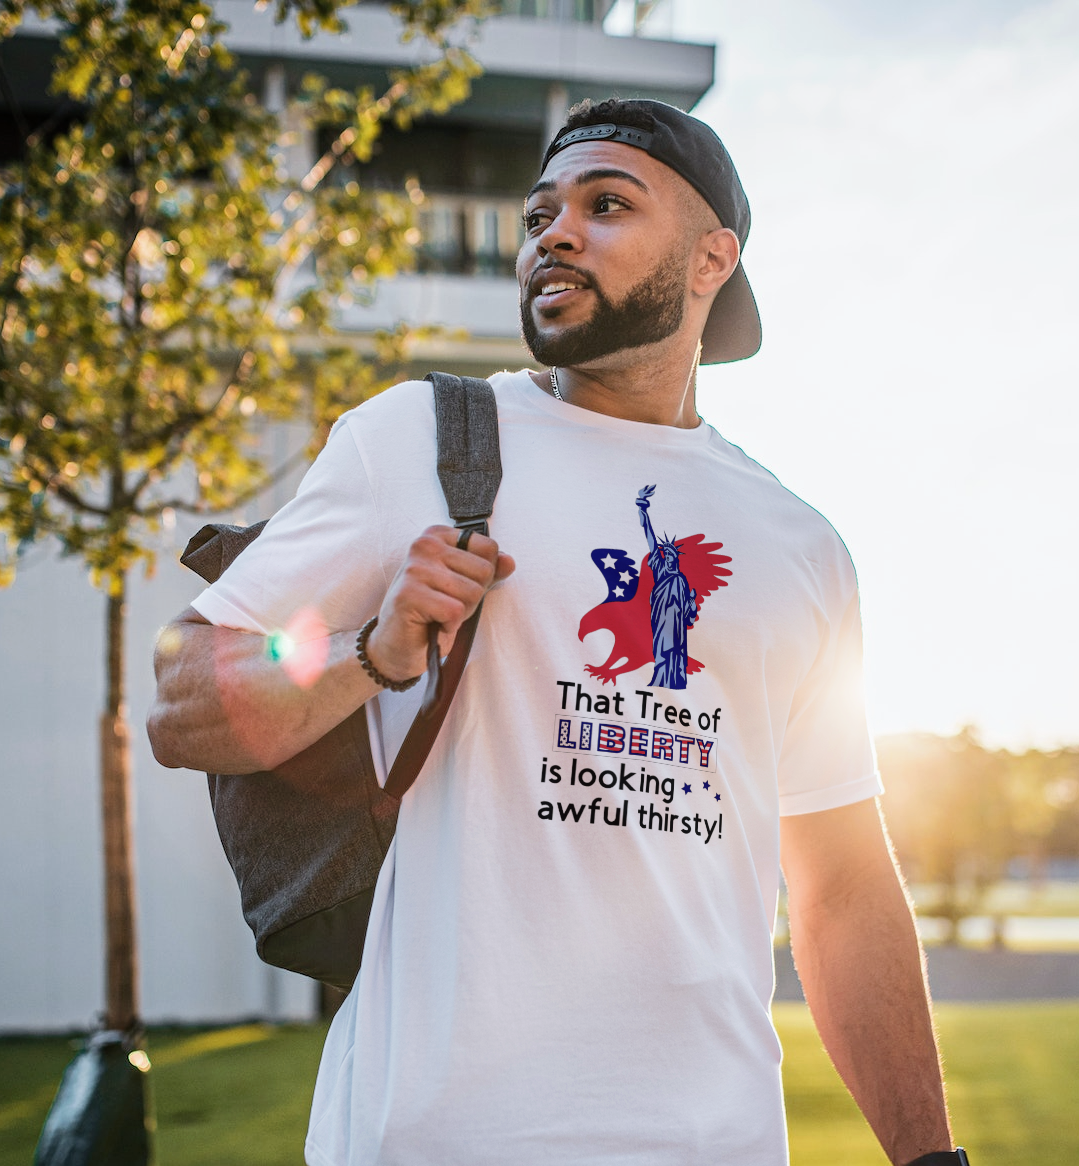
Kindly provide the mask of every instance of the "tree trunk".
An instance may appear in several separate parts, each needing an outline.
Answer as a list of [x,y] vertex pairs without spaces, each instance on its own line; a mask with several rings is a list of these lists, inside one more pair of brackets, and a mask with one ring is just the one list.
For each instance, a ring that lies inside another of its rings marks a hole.
[[100,721],[100,760],[105,859],[107,993],[106,1028],[127,1032],[137,1024],[139,1006],[133,832],[133,795],[131,777],[130,736],[124,697],[124,649],[126,576],[120,578],[117,592],[107,596],[107,690],[106,707]]

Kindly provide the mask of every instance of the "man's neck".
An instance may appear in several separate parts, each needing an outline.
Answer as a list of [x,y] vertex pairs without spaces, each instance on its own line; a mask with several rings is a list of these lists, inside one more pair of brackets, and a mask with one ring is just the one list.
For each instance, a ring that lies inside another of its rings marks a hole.
[[[666,353],[662,357],[644,358],[640,349],[616,354],[597,365],[557,369],[558,388],[563,399],[575,406],[609,416],[640,422],[683,428],[696,428],[699,423],[695,402],[696,355]],[[536,384],[548,393],[552,392],[549,372],[531,374]]]

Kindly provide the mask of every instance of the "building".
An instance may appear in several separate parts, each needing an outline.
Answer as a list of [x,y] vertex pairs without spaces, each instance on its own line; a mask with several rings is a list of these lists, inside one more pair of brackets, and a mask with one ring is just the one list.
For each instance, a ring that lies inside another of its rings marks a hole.
[[[518,245],[520,197],[534,179],[544,144],[570,104],[586,96],[651,96],[690,108],[713,83],[714,48],[639,35],[612,36],[611,22],[655,9],[656,5],[602,0],[508,0],[479,30],[474,50],[485,70],[466,103],[404,136],[388,133],[361,181],[392,183],[415,173],[428,197],[420,213],[424,236],[417,272],[381,286],[372,305],[353,309],[345,322],[361,342],[365,331],[402,320],[446,325],[447,332],[414,353],[417,366],[480,374],[525,363],[526,354],[519,339],[513,261]],[[97,776],[97,718],[103,702],[104,597],[90,588],[81,566],[40,545],[27,555],[14,588],[0,594],[0,740],[0,935],[0,1032],[86,1029],[104,1000],[102,859]],[[151,655],[155,631],[197,594],[199,583],[166,549],[154,581],[133,580],[129,606],[128,663],[136,781],[136,824],[143,1014],[148,1022],[228,1021],[242,1017],[305,1018],[318,1010],[315,984],[260,964],[240,914],[238,895],[216,837],[203,779],[158,767],[141,730],[152,690]],[[366,3],[348,13],[349,33],[305,40],[244,0],[220,0],[216,9],[232,29],[227,39],[269,106],[287,113],[289,99],[305,72],[318,71],[345,87],[380,80],[419,50],[400,44],[396,22],[384,4]],[[29,16],[14,40],[0,49],[6,76],[24,117],[35,125],[53,110],[47,84],[52,31]],[[6,105],[0,117],[0,152],[17,149],[16,122]],[[300,139],[292,148],[292,165],[305,168],[318,157],[319,142]],[[192,532],[178,524],[175,547]],[[260,509],[263,514],[285,499],[280,494]]]

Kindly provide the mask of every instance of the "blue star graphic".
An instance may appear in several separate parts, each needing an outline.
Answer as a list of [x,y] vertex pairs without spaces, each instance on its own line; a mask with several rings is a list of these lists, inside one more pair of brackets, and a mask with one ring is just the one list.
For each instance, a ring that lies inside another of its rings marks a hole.
[[703,782],[703,789],[707,790],[710,788],[710,784],[707,780]]
[[692,788],[690,784],[683,784],[683,794],[689,794]]
[[716,801],[722,800],[721,799],[721,797],[719,793],[716,793],[714,796]]

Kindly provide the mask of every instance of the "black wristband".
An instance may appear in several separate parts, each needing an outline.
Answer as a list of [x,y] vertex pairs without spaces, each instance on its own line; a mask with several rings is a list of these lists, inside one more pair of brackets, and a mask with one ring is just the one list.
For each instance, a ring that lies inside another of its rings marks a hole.
[[906,1166],[969,1166],[969,1160],[963,1147],[958,1147],[953,1151],[933,1152],[922,1156],[906,1164]]
[[403,681],[395,681],[383,675],[373,664],[367,655],[366,648],[367,641],[378,621],[378,617],[374,616],[368,621],[359,632],[356,643],[356,654],[361,665],[367,674],[380,686],[394,692],[405,692],[419,682],[422,674]]

